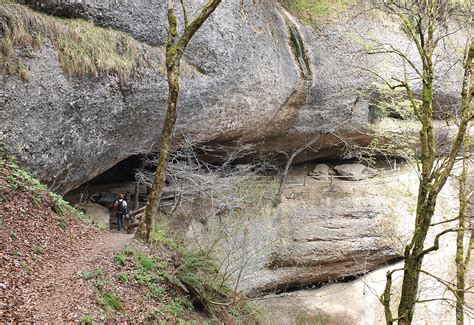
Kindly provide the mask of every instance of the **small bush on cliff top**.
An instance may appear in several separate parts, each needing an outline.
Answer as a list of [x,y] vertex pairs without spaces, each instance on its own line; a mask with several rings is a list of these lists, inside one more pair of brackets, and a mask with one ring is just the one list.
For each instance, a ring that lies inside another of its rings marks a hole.
[[12,4],[5,0],[0,0],[0,38],[1,73],[20,76],[24,81],[29,79],[29,69],[15,54],[15,48],[37,50],[50,43],[57,52],[61,66],[68,76],[79,77],[88,76],[98,78],[107,75],[115,75],[121,80],[137,77],[139,68],[149,67],[162,72],[159,62],[163,62],[163,54],[160,49],[140,44],[131,37],[123,33],[95,26],[89,22],[77,19],[65,20],[38,13],[22,5]]
[[328,17],[336,14],[341,11],[345,9],[350,5],[356,2],[353,0],[282,0],[283,6],[294,15],[300,18],[304,23],[308,24],[312,24],[320,22],[324,22]]

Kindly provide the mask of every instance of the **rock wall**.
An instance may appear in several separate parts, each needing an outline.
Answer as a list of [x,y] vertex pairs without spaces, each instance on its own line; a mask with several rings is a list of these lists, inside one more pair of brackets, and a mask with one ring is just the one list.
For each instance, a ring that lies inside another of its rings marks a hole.
[[[222,214],[214,215],[207,204],[204,211],[190,211],[188,215],[200,216],[189,223],[187,235],[201,247],[212,247],[227,273],[232,274],[239,287],[250,295],[257,296],[265,293],[276,292],[354,277],[399,260],[403,251],[403,242],[410,234],[416,207],[417,174],[407,166],[403,171],[363,181],[336,181],[331,190],[330,181],[308,180],[303,187],[303,178],[293,179],[285,192],[283,201],[276,210],[269,206],[260,211],[244,210],[237,214]],[[443,197],[438,212],[439,216],[452,216],[455,199],[450,192]]]
[[[347,19],[321,26],[303,26],[276,2],[264,0],[252,1],[231,0],[223,2],[195,36],[185,54],[189,74],[183,73],[176,138],[185,135],[203,143],[227,143],[238,139],[257,144],[259,152],[266,153],[295,149],[319,133],[325,134],[319,151],[300,156],[296,161],[340,154],[340,137],[364,145],[372,138],[367,132],[368,102],[355,92],[369,81],[368,77],[353,68],[363,65],[388,74],[401,72],[399,63],[388,59],[367,59],[357,54],[361,47],[358,32],[366,32],[396,44],[406,44],[406,38],[395,26],[365,17],[347,24]],[[136,152],[157,146],[167,97],[165,77],[157,71],[142,69],[137,79],[124,83],[112,77],[92,78],[66,78],[54,47],[46,46],[39,50],[16,50],[15,55],[23,59],[30,71],[30,80],[25,82],[14,76],[1,75],[0,107],[1,126],[0,141],[14,148],[20,159],[36,173],[38,177],[62,193],[71,190]],[[90,1],[60,3],[45,0],[30,2],[35,9],[67,17],[84,18],[98,25],[126,32],[143,43],[143,49],[163,45],[167,26],[164,1],[111,3]],[[455,102],[457,94],[443,83],[445,102]],[[188,1],[190,13],[194,13],[201,1]]]
[[[381,324],[385,322],[384,311],[379,299],[385,287],[387,271],[403,268],[403,261],[389,265],[386,265],[361,277],[348,281],[336,281],[320,287],[303,289],[278,295],[268,295],[255,300],[257,304],[263,311],[263,323],[270,324],[275,322],[294,323],[303,320],[309,323],[322,320],[327,324],[353,324],[362,325]],[[424,303],[417,304],[415,312],[414,324],[455,324],[455,310],[450,301],[455,298],[447,288],[432,276],[421,274],[419,300],[431,300]],[[399,237],[392,237],[401,243],[408,238],[413,229],[414,215],[413,207],[416,197],[416,173],[403,175],[397,182],[399,185],[395,187],[391,186],[388,190],[398,194],[400,201],[397,206],[391,206],[394,226],[398,229]],[[424,259],[423,270],[449,283],[455,281],[455,266],[456,234],[448,234],[440,240],[440,249],[430,254]],[[438,222],[450,219],[458,213],[458,190],[456,180],[450,179],[440,194],[433,222]],[[402,272],[395,272],[393,279],[393,294],[392,301],[395,303],[401,292]],[[427,246],[432,243],[436,234],[453,226],[453,224],[445,223],[432,228],[427,239]],[[467,324],[474,324],[474,318],[469,308],[465,315]],[[474,283],[474,277],[470,268],[466,278],[468,287]],[[472,308],[474,301],[469,293],[465,302]],[[392,309],[396,315],[396,305],[392,304]],[[363,264],[364,259],[358,261]],[[447,299],[443,303],[440,299]],[[390,233],[384,232],[385,236]],[[389,206],[393,204],[386,202]]]

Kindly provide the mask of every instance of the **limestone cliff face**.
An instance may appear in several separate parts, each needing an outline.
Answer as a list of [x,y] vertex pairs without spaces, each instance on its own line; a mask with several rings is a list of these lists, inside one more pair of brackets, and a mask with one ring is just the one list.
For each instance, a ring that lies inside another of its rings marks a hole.
[[[270,295],[258,302],[267,318],[263,323],[296,323],[304,314],[305,319],[326,319],[329,323],[342,324],[347,323],[360,325],[383,324],[385,320],[383,307],[379,299],[385,288],[387,272],[403,268],[403,261],[382,268],[363,276],[356,280],[343,283],[332,283],[319,288],[308,288],[304,290],[299,290],[283,295]],[[455,299],[451,292],[446,292],[445,288],[435,277],[450,282],[456,270],[454,258],[456,234],[449,234],[440,241],[440,249],[429,254],[423,263],[423,269],[431,275],[421,274],[419,300],[428,300],[434,297],[443,297],[443,299]],[[402,242],[404,237],[408,239],[413,228],[414,219],[412,208],[415,204],[416,192],[416,173],[401,177],[389,187],[391,191],[395,190],[401,199],[392,216],[396,225],[397,233],[408,235],[399,238]],[[451,304],[440,303],[436,302],[416,305],[414,324],[455,324],[455,307]],[[450,179],[441,193],[437,207],[435,218],[436,222],[447,220],[458,213],[458,192],[457,183],[454,179]],[[393,281],[394,303],[401,293],[402,274],[395,271]],[[433,228],[428,237],[427,245],[433,242],[435,235],[451,226],[446,224],[442,224]],[[466,276],[467,283],[474,284],[472,267]],[[468,311],[465,316],[467,324],[474,321],[472,316]],[[472,307],[473,299],[473,294],[467,296],[467,305]],[[391,204],[389,200],[385,209],[390,209]],[[409,207],[403,204],[409,202]],[[367,251],[367,257],[372,253]]]
[[[240,215],[220,215],[197,219],[189,223],[187,235],[199,243],[199,247],[212,247],[222,266],[242,290],[253,296],[322,284],[335,281],[347,280],[395,262],[402,257],[405,243],[410,239],[414,224],[418,186],[417,172],[410,167],[405,167],[399,172],[387,176],[381,175],[367,181],[336,181],[332,190],[329,182],[310,180],[304,186],[301,178],[297,185],[285,190],[283,202],[277,209],[269,208],[254,215],[244,210]],[[457,191],[451,182],[442,193],[436,213],[437,221],[457,213]],[[433,229],[433,234],[439,233],[443,228]],[[341,302],[350,311],[352,306]]]
[[[258,144],[259,151],[266,152],[296,148],[318,133],[337,132],[339,136],[365,144],[371,138],[359,131],[366,131],[368,119],[368,103],[354,92],[366,84],[367,77],[354,71],[354,66],[365,63],[377,68],[377,64],[356,57],[357,43],[338,23],[316,28],[302,25],[276,2],[263,0],[255,1],[232,0],[223,2],[193,39],[186,53],[187,73],[183,73],[176,137],[187,135],[200,142],[223,143],[238,139]],[[54,185],[57,190],[65,192],[78,186],[136,152],[157,145],[166,104],[167,91],[165,77],[158,71],[144,68],[139,71],[137,78],[123,82],[114,77],[82,78],[67,77],[58,59],[57,49],[47,45],[39,50],[25,51],[17,47],[15,56],[21,57],[30,71],[30,81],[23,81],[15,76],[2,75],[0,90],[1,141],[17,150],[20,158],[44,181]],[[34,8],[57,15],[85,18],[99,25],[126,32],[143,43],[143,49],[163,45],[167,27],[165,1],[153,1],[136,4],[100,4],[93,1],[57,4],[46,0],[34,2]],[[399,31],[389,31],[389,27],[361,20],[359,28],[371,28],[395,43],[405,40]],[[338,139],[327,134],[316,156],[336,155]],[[189,13],[195,12],[202,1],[190,1]],[[451,91],[447,90],[447,98],[456,98]],[[316,157],[310,153],[300,159],[308,159]]]

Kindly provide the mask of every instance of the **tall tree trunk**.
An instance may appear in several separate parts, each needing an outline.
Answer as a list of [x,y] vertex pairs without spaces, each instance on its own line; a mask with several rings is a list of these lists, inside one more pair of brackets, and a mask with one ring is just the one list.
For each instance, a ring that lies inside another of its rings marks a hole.
[[167,167],[168,163],[170,150],[172,133],[176,122],[177,114],[177,105],[179,94],[179,79],[178,66],[175,64],[167,66],[169,92],[168,99],[168,104],[167,111],[160,140],[160,150],[156,173],[155,174],[152,187],[149,194],[147,204],[145,211],[145,228],[138,229],[146,240],[150,239],[151,232],[154,226],[154,222],[165,183]]
[[444,165],[439,168],[434,167],[434,163],[437,157],[435,136],[433,130],[433,124],[432,109],[434,72],[431,60],[433,51],[429,46],[433,39],[433,32],[429,27],[427,38],[427,48],[422,54],[423,60],[423,82],[421,112],[422,129],[420,133],[422,148],[422,173],[420,181],[415,224],[415,229],[410,243],[405,248],[405,264],[401,295],[398,310],[399,325],[412,324],[415,306],[417,300],[419,279],[424,256],[431,251],[438,249],[437,244],[425,250],[425,242],[435,210],[438,194],[444,186],[453,168],[458,153],[464,142],[465,136],[469,121],[473,118],[472,105],[472,63],[474,55],[474,50],[472,38],[469,45],[466,60],[461,96],[461,115],[457,133],[448,156]]
[[137,232],[137,237],[150,241],[156,215],[165,183],[166,174],[170,152],[172,133],[176,122],[177,114],[177,107],[179,95],[179,70],[181,59],[188,44],[191,39],[197,31],[218,6],[222,0],[208,0],[194,19],[189,23],[187,13],[183,0],[180,3],[183,10],[185,25],[182,35],[178,38],[178,22],[175,13],[173,0],[168,0],[167,16],[169,25],[166,49],[166,63],[168,83],[168,102],[166,115],[160,139],[160,148],[157,168],[148,198],[144,217]]
[[402,289],[398,311],[399,323],[400,325],[411,324],[413,320],[414,312],[418,293],[419,279],[424,256],[424,245],[434,212],[436,203],[436,195],[434,198],[422,197],[421,199],[429,201],[425,204],[421,204],[417,215],[416,228],[412,239],[413,249],[406,248],[405,253],[404,273],[403,276]]
[[462,171],[459,180],[459,203],[458,226],[458,231],[456,241],[456,255],[455,259],[456,265],[456,325],[464,325],[465,286],[465,276],[469,261],[470,250],[468,248],[466,257],[465,258],[464,246],[466,219],[466,210],[468,202],[468,197],[467,178],[469,166],[470,150],[469,137],[465,137],[463,145],[463,162]]

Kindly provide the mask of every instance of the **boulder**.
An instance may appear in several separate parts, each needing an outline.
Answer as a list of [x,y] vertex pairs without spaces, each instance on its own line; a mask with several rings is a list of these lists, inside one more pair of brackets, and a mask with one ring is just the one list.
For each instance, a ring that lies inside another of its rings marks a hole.
[[91,218],[95,224],[104,226],[108,228],[109,227],[109,223],[110,213],[108,209],[99,204],[93,203],[84,203],[76,205],[77,208],[84,211],[87,215],[91,217]]
[[321,180],[327,180],[330,174],[330,169],[328,165],[324,164],[317,164],[309,174],[311,176],[316,179]]
[[366,179],[375,175],[377,171],[373,168],[369,168],[361,164],[342,164],[344,165],[339,165],[334,168],[337,173],[344,178],[348,180],[362,180]]

